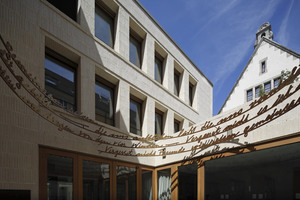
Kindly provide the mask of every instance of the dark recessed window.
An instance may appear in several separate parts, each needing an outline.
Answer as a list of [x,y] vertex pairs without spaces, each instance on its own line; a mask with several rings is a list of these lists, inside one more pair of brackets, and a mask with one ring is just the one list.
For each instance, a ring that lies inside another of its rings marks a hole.
[[155,134],[158,135],[162,135],[163,133],[163,116],[165,114],[161,111],[157,109],[155,111]]
[[110,197],[110,165],[105,163],[98,162],[87,160],[83,160],[82,163],[82,179],[83,199],[88,200],[94,200],[109,199]]
[[251,89],[247,91],[247,101],[251,101],[253,98],[253,93],[252,89]]
[[178,72],[175,68],[174,70],[174,94],[177,96],[179,96],[180,88],[180,74],[181,76],[180,72]]
[[114,13],[107,8],[102,5],[100,5],[97,3],[96,2],[95,9],[95,36],[111,47],[113,48],[114,40]]
[[261,86],[259,86],[255,88],[255,98],[261,97],[260,96],[260,94]]
[[180,132],[180,121],[176,120],[175,118],[174,120],[174,133],[178,132],[179,130]]
[[279,86],[280,82],[280,78],[276,78],[275,80],[274,78],[274,88],[277,88]]
[[159,55],[157,54],[155,57],[155,80],[160,83],[162,83],[163,79],[163,58]]
[[130,132],[141,136],[142,134],[141,130],[142,128],[142,104],[143,104],[142,100],[139,99],[133,96],[131,96],[130,103]]
[[68,16],[75,21],[77,20],[77,0],[46,0],[62,12]]
[[265,94],[269,93],[271,89],[271,84],[272,83],[268,82],[264,84],[264,90]]
[[109,82],[99,77],[96,78],[95,91],[95,96],[96,116],[96,120],[100,121],[107,124],[114,126],[114,88],[115,86]]
[[193,91],[194,93],[194,85],[190,83],[189,86],[189,105],[192,106],[193,102],[194,95]]
[[56,53],[49,49],[46,49],[45,62],[45,88],[48,94],[52,94],[53,97],[60,102],[62,106],[66,109],[76,111],[76,83],[75,79],[76,75],[76,69],[77,65],[71,61]]
[[48,199],[59,199],[72,200],[73,198],[73,191],[74,183],[73,185],[74,180],[73,173],[73,159],[74,158],[55,155],[48,154],[47,159],[47,179],[48,195]]
[[142,44],[142,40],[137,34],[131,33],[134,31],[131,31],[130,36],[130,50],[129,54],[130,58],[130,62],[137,66],[139,68],[141,68],[141,59],[142,61],[141,54]]
[[266,62],[264,60],[261,64],[261,73],[265,73],[266,71]]

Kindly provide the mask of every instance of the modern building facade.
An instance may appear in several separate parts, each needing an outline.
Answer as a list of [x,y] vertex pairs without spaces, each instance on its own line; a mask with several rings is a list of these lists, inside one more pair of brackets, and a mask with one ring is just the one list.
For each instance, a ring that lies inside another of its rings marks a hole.
[[212,84],[142,7],[138,2],[130,0],[114,1],[68,1],[67,6],[59,1],[34,0],[30,1],[0,1],[0,111],[0,199],[48,199],[85,200],[104,199],[153,199],[290,199],[299,197],[300,163],[299,147],[300,143],[300,87],[298,82],[289,85],[290,81],[300,74],[299,66],[293,68],[290,78],[262,97],[212,118]]
[[272,31],[270,23],[267,22],[260,26],[256,34],[256,39],[254,47],[255,49],[243,71],[226,99],[219,112],[225,112],[246,102],[259,98],[262,94],[267,93],[272,89],[277,87],[280,81],[282,71],[291,71],[293,67],[298,65],[300,62],[300,54],[293,51],[279,44],[273,40],[274,35]]

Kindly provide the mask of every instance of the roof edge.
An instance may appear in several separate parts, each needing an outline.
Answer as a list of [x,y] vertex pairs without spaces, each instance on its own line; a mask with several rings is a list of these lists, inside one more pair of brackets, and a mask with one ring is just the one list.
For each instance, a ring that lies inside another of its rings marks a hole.
[[247,63],[239,77],[235,83],[227,97],[224,102],[220,109],[219,108],[218,114],[220,114],[222,109],[223,109],[225,105],[232,93],[237,84],[240,80],[254,56],[263,41],[264,41],[286,52],[300,59],[300,54],[278,43],[272,40],[268,39],[264,37],[262,39],[256,47]]
[[198,67],[187,55],[180,47],[171,37],[163,28],[154,18],[143,6],[139,1],[140,0],[134,0],[135,3],[136,1],[136,3],[148,16],[168,38],[181,52],[194,67],[195,68],[199,71],[202,76],[207,80],[209,84],[213,87],[213,84],[205,75]]

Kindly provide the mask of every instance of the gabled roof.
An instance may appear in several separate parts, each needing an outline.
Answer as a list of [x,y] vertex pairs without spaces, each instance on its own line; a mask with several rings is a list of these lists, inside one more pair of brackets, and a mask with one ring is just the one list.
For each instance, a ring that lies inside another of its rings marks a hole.
[[242,77],[243,77],[244,73],[248,67],[250,63],[260,46],[263,41],[264,41],[276,47],[281,50],[286,52],[300,59],[300,54],[278,43],[264,37],[260,40],[259,44],[256,47],[250,58],[247,63],[243,70],[238,79],[235,83],[233,87],[227,97],[219,111],[218,113],[219,115],[221,111],[225,105],[235,88]]

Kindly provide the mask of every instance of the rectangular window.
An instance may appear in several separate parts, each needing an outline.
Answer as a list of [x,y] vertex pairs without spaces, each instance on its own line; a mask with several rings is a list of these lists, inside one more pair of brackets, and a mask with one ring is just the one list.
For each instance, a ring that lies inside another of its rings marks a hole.
[[135,200],[137,199],[136,192],[137,194],[136,187],[136,168],[124,166],[116,166],[117,184],[117,199],[120,200]]
[[152,171],[146,170],[143,169],[142,172],[142,199],[145,200],[152,200],[153,195],[152,180]]
[[108,45],[113,48],[114,40],[114,13],[107,8],[102,5],[100,5],[96,0],[95,11],[95,36]]
[[261,86],[257,86],[259,87],[255,87],[255,98],[261,97],[260,96],[260,94]]
[[277,88],[279,86],[280,82],[280,78],[276,78],[275,80],[274,78],[274,88]]
[[180,132],[180,122],[178,120],[174,119],[174,133],[178,132],[179,130]]
[[189,105],[192,106],[193,104],[193,103],[194,93],[193,95],[194,85],[190,83],[189,84]]
[[130,103],[130,132],[141,136],[142,134],[141,130],[142,128],[142,101],[135,97],[131,96]]
[[264,84],[264,90],[265,94],[269,93],[271,89],[271,84],[272,83],[268,82]]
[[266,71],[266,62],[264,60],[261,64],[261,73],[265,73]]
[[91,161],[87,160],[83,160],[82,163],[82,176],[83,182],[82,186],[83,192],[83,199],[86,200],[93,200],[110,199],[110,168],[109,164]]
[[130,62],[137,66],[139,68],[141,68],[141,57],[142,43],[142,39],[131,31],[130,36],[130,53],[129,51],[130,57]]
[[114,126],[114,85],[105,80],[100,78],[101,77],[97,77],[96,83],[95,86],[95,94],[96,120],[100,121],[107,124]]
[[55,155],[48,154],[47,159],[47,181],[48,199],[59,199],[72,200],[73,198],[73,158]]
[[75,21],[76,21],[77,17],[77,0],[63,0],[65,1],[57,0],[46,0],[62,12]]
[[193,164],[180,166],[178,168],[178,199],[182,199],[195,200],[197,199],[197,171],[198,167],[196,163]]
[[155,80],[160,83],[162,83],[163,79],[163,59],[160,55],[156,54],[155,59]]
[[45,88],[48,94],[52,94],[53,97],[60,102],[63,108],[74,111],[76,110],[76,71],[77,65],[71,61],[56,53],[49,49],[46,49],[45,62]]
[[171,169],[163,169],[165,170],[161,170],[157,171],[157,199],[162,200],[160,199],[171,200]]
[[252,89],[251,89],[247,91],[247,101],[251,101],[253,98],[253,93]]
[[180,88],[180,74],[181,76],[180,72],[178,72],[175,68],[174,70],[174,94],[177,96],[179,96]]
[[157,109],[155,109],[155,134],[158,135],[162,135],[163,133],[163,117],[164,113]]

